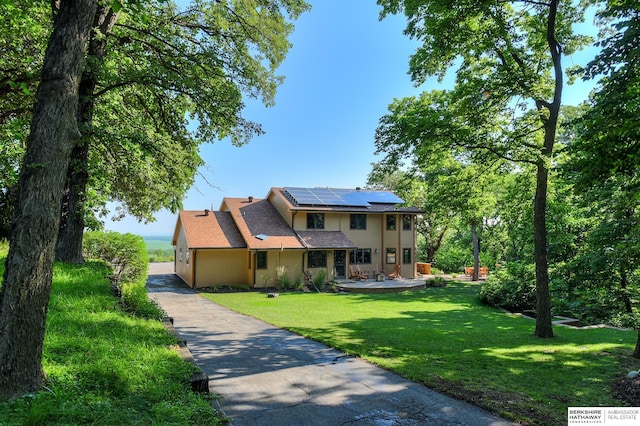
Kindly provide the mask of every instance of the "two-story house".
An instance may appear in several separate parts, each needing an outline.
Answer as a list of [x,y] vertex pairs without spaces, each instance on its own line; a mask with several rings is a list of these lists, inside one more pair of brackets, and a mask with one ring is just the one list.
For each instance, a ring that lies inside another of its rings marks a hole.
[[404,201],[391,192],[359,189],[305,188],[285,187],[271,189],[264,199],[244,198],[225,198],[218,211],[181,211],[178,217],[172,242],[175,248],[175,271],[189,286],[196,288],[220,285],[247,284],[256,288],[274,286],[277,272],[286,274],[290,283],[300,282],[321,270],[325,270],[329,279],[347,279],[354,268],[371,277],[377,274],[389,274],[398,268],[402,277],[412,278],[416,277],[416,241],[415,220],[420,211],[412,207],[403,207]]

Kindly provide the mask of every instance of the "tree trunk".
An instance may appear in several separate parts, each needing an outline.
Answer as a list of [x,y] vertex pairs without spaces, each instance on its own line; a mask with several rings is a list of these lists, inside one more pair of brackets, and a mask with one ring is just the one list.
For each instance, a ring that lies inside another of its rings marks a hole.
[[80,263],[84,261],[82,253],[82,242],[85,225],[85,210],[86,192],[89,176],[88,170],[89,146],[92,135],[92,127],[95,101],[95,91],[98,81],[98,73],[102,64],[107,44],[107,36],[111,31],[117,20],[119,13],[114,13],[109,6],[101,6],[97,11],[93,24],[93,28],[99,30],[93,32],[88,46],[86,66],[81,79],[79,91],[78,122],[83,136],[74,147],[71,156],[71,161],[67,174],[67,181],[63,196],[61,218],[55,257],[58,261],[74,263]]
[[551,103],[535,100],[539,110],[547,109],[549,115],[545,117],[545,111],[541,111],[541,119],[544,124],[544,140],[540,158],[537,165],[536,182],[536,193],[534,203],[534,255],[536,266],[536,321],[535,336],[543,338],[553,338],[553,331],[551,313],[551,300],[549,288],[548,260],[547,255],[547,239],[546,216],[548,178],[555,141],[563,88],[563,72],[561,64],[561,47],[555,36],[556,18],[559,0],[551,0],[549,4],[549,13],[547,23],[547,41],[553,64],[555,82],[553,99]]
[[538,167],[536,181],[536,192],[534,204],[534,249],[536,280],[536,319],[535,336],[545,338],[553,337],[553,333],[551,313],[551,301],[549,287],[548,262],[547,255],[546,212],[548,171],[545,165],[541,163]]
[[638,336],[635,348],[633,355],[634,358],[639,358],[640,360],[640,328],[638,331]]
[[2,289],[0,293],[0,399],[6,399],[40,389],[43,377],[41,363],[46,317],[51,287],[54,251],[59,224],[62,194],[72,146],[79,134],[76,121],[78,102],[78,90],[86,46],[93,17],[97,7],[97,0],[59,0],[54,18],[53,29],[45,55],[41,79],[36,95],[29,138],[18,187],[18,197]]
[[471,225],[471,229],[473,249],[474,269],[473,267],[472,281],[478,281],[479,279],[480,257],[479,259],[480,251],[479,242],[477,230],[477,225],[474,220]]

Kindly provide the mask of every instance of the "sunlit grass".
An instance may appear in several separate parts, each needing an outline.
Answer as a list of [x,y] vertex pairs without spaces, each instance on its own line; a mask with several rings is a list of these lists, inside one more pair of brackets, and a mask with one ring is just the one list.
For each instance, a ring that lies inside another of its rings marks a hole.
[[219,425],[219,417],[212,408],[210,397],[192,393],[188,381],[195,368],[181,359],[175,349],[175,338],[169,335],[160,322],[133,317],[124,312],[118,299],[114,297],[107,277],[109,272],[103,263],[89,262],[83,265],[71,265],[59,264],[55,266],[43,353],[43,368],[47,376],[44,391],[0,404],[0,425],[68,425],[91,424],[116,425]]
[[534,322],[481,305],[477,299],[478,285],[471,283],[454,283],[445,288],[430,288],[422,291],[397,294],[329,294],[281,293],[278,298],[267,298],[264,293],[245,293],[205,294],[208,298],[230,308],[325,343],[351,354],[361,357],[430,387],[471,401],[490,410],[520,421],[542,424],[561,424],[566,422],[567,406],[616,406],[624,404],[612,396],[611,384],[633,368],[638,368],[636,360],[631,358],[636,336],[636,332],[607,329],[578,330],[556,326],[554,339],[538,339],[533,336]]

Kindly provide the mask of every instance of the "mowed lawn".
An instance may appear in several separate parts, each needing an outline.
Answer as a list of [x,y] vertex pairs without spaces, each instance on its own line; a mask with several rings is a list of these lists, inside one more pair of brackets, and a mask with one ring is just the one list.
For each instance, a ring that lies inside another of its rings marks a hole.
[[281,293],[276,299],[259,292],[202,294],[214,302],[324,343],[398,373],[404,377],[465,400],[512,419],[531,424],[566,424],[568,406],[625,406],[624,402],[614,398],[611,388],[613,383],[640,365],[631,355],[635,345],[636,332],[603,328],[593,329],[574,329],[556,326],[554,339],[538,339],[533,336],[535,322],[481,305],[477,298],[480,284],[454,282],[443,288],[430,288],[420,291],[395,294],[377,294]]

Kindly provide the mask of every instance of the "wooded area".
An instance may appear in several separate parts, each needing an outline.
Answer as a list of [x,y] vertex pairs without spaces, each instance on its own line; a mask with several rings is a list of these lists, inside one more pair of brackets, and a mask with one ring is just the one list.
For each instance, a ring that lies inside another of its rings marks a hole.
[[[640,8],[636,1],[422,1],[379,0],[383,15],[402,13],[407,17],[406,35],[421,43],[409,63],[410,74],[417,85],[429,77],[456,73],[452,90],[436,90],[392,102],[375,135],[375,150],[384,157],[369,175],[369,184],[395,189],[402,198],[425,211],[419,229],[423,239],[421,259],[443,269],[460,272],[465,265],[488,266],[491,272],[482,294],[488,302],[536,313],[536,337],[553,338],[552,315],[569,315],[588,322],[605,322],[638,329],[640,230],[638,221],[640,108]],[[120,202],[120,213],[148,221],[161,207],[176,211],[202,163],[198,146],[225,137],[240,145],[263,130],[243,117],[244,97],[256,98],[271,106],[282,77],[275,72],[288,52],[293,23],[309,6],[302,0],[239,0],[234,2],[194,0],[180,8],[171,1],[136,1],[57,0],[48,5],[34,0],[0,1],[0,51],[12,53],[0,57],[0,237],[10,240],[0,304],[0,399],[39,389],[41,382],[40,358],[54,256],[63,261],[82,262],[82,233],[98,227],[107,202]],[[600,78],[598,88],[584,105],[563,107],[562,91],[568,80]],[[562,59],[592,42],[600,44],[601,52],[584,70],[568,67]],[[595,40],[573,30],[595,6],[602,35]],[[640,358],[640,343],[633,354]]]

